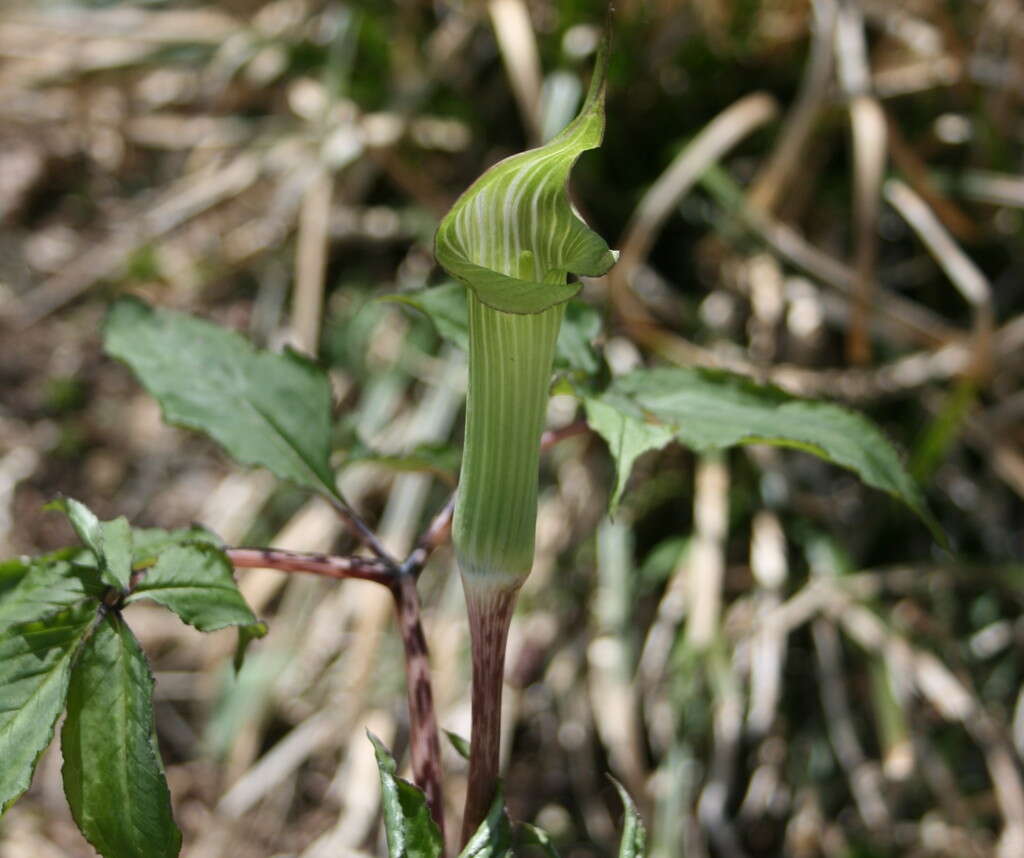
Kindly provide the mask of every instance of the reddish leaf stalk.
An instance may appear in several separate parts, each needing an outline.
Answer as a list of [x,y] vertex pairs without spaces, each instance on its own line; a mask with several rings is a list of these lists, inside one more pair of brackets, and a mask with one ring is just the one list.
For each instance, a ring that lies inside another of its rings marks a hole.
[[391,587],[395,576],[394,570],[386,563],[378,559],[355,556],[343,557],[320,554],[311,554],[275,549],[228,548],[225,553],[235,568],[268,568],[288,572],[305,572],[336,579],[353,578],[372,581]]
[[431,552],[450,538],[455,499],[454,493],[442,509],[438,512],[402,565],[401,571],[417,578],[422,571]]
[[376,557],[385,563],[395,565],[395,560],[387,551],[377,536],[355,511],[343,500],[329,495],[325,497],[354,536],[367,546]]
[[416,587],[416,575],[430,551],[448,532],[444,521],[436,521],[400,570],[391,560],[353,556],[344,557],[270,549],[228,548],[225,553],[236,568],[269,568],[287,572],[305,572],[336,579],[352,578],[376,582],[387,587],[394,597],[397,620],[404,650],[410,729],[410,754],[415,783],[424,791],[433,818],[444,837],[444,808],[438,731],[432,692],[428,650],[421,622],[421,605]]
[[587,432],[589,427],[585,420],[578,420],[560,428],[545,430],[540,439],[540,447],[542,451],[546,451],[561,441]]

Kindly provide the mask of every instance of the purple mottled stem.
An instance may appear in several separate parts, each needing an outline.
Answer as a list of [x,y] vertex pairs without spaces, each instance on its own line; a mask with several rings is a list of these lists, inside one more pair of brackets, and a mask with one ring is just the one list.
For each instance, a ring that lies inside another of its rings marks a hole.
[[515,590],[490,590],[470,585],[465,588],[472,643],[472,724],[469,773],[461,842],[466,843],[485,818],[495,795],[498,780],[501,725],[501,710],[506,643],[517,594]]
[[386,561],[375,558],[343,557],[269,549],[228,548],[225,553],[236,568],[270,568],[290,572],[306,572],[334,578],[353,578],[373,581],[389,588],[395,598],[396,614],[405,654],[407,689],[410,718],[410,753],[415,782],[424,790],[432,816],[444,836],[443,800],[438,732],[433,700],[427,645],[420,620],[421,608],[414,575],[399,570]]
[[415,577],[410,574],[400,574],[392,590],[396,603],[397,617],[405,655],[408,706],[410,715],[410,754],[415,783],[423,789],[433,818],[437,824],[444,840],[444,806],[442,788],[441,755],[432,690],[428,650],[420,618],[421,612]]
[[376,535],[354,510],[344,501],[337,497],[325,496],[327,500],[353,535],[369,548],[376,557],[390,566],[397,565],[395,559],[387,551]]
[[391,587],[396,574],[393,567],[378,559],[355,556],[344,557],[322,554],[313,554],[275,549],[226,548],[225,552],[234,568],[267,568],[288,572],[304,572],[337,579],[350,578],[373,581]]

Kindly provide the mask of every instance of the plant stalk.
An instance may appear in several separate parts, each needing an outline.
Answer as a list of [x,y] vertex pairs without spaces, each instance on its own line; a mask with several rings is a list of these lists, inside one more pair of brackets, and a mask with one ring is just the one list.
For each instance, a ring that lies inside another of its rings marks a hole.
[[398,576],[392,590],[396,605],[396,613],[404,649],[410,732],[410,755],[415,783],[423,789],[433,818],[441,833],[444,842],[444,807],[442,786],[441,755],[430,673],[428,649],[421,621],[421,608],[415,577],[404,572]]
[[473,836],[494,798],[498,778],[502,686],[506,640],[516,595],[533,565],[537,504],[539,453],[557,338],[567,302],[581,289],[568,275],[601,276],[615,263],[616,255],[574,212],[565,187],[578,155],[599,145],[602,138],[607,40],[600,46],[588,94],[578,116],[544,146],[508,157],[489,169],[461,195],[438,227],[434,257],[451,275],[466,286],[469,327],[469,381],[467,393],[465,443],[452,534],[468,608],[473,650],[472,724],[469,780],[463,826],[463,842]]
[[468,296],[470,331],[470,372],[463,460],[453,525],[453,537],[467,602],[472,642],[472,721],[469,777],[463,823],[463,843],[470,838],[487,815],[498,782],[502,690],[506,641],[517,592],[533,566],[540,444],[546,410],[556,339],[565,309],[561,304],[536,314],[511,314],[486,306],[471,292]]
[[269,548],[226,548],[225,552],[229,560],[235,568],[267,568],[285,572],[304,572],[337,579],[352,578],[371,581],[391,587],[396,574],[392,565],[378,559],[358,556],[336,556],[319,553],[308,553]]
[[432,689],[428,650],[421,622],[421,605],[416,585],[416,578],[431,549],[447,534],[447,517],[443,511],[424,535],[417,547],[401,568],[377,558],[328,556],[273,549],[227,548],[226,553],[234,568],[270,568],[286,572],[305,572],[338,579],[353,578],[372,581],[387,586],[395,601],[395,610],[404,652],[410,731],[410,754],[415,784],[424,791],[431,814],[443,837],[445,828],[440,745]]
[[466,843],[484,820],[493,801],[498,784],[500,760],[501,714],[506,642],[518,590],[471,591],[467,588],[466,595],[472,646],[472,724],[469,773],[462,831],[462,844]]

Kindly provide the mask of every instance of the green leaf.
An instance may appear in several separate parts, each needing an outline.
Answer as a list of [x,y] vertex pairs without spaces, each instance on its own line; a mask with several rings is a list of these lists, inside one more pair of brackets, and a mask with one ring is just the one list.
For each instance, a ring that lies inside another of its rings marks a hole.
[[91,606],[82,604],[52,615],[45,621],[14,625],[0,624],[0,812],[5,811],[28,787],[40,755],[52,739],[55,723],[64,708],[73,661],[96,613]]
[[[465,352],[469,350],[469,326],[467,302],[465,289],[457,283],[449,283],[412,292],[386,296],[380,300],[403,304],[420,311],[430,319],[440,335]],[[592,343],[600,333],[602,324],[600,315],[593,307],[581,300],[572,299],[568,301],[556,345],[555,366],[595,374],[601,365]]]
[[401,304],[411,307],[426,315],[436,328],[439,335],[464,351],[469,351],[468,313],[465,290],[459,283],[448,282],[437,286],[411,292],[384,296],[379,300]]
[[267,626],[256,618],[240,593],[234,578],[232,565],[223,551],[209,542],[175,542],[198,533],[199,537],[209,537],[205,531],[191,530],[159,534],[154,531],[149,533],[146,545],[147,554],[157,554],[154,564],[146,569],[126,603],[147,598],[165,606],[187,623],[206,633],[233,625],[239,627],[239,637],[234,658],[235,671],[241,670],[248,644],[266,634]]
[[513,854],[513,836],[512,827],[505,809],[502,790],[499,786],[487,816],[466,844],[458,858],[510,858]]
[[233,668],[237,674],[243,667],[247,650],[252,641],[264,637],[268,631],[268,625],[264,622],[260,621],[252,624],[238,626],[238,640],[233,658]]
[[457,201],[441,223],[436,236],[435,255],[439,263],[489,307],[506,313],[535,314],[564,302],[576,294],[580,285],[566,283],[568,274],[600,276],[614,264],[616,254],[575,214],[565,188],[569,174],[580,153],[599,146],[603,135],[606,55],[604,45],[595,66],[588,95],[579,116],[545,146],[506,158],[486,171]]
[[2,605],[4,597],[17,587],[28,573],[30,565],[26,559],[20,558],[14,558],[0,562],[0,605]]
[[470,757],[470,742],[463,737],[451,731],[443,730],[444,733],[454,750],[464,759],[468,761]]
[[25,570],[17,584],[0,597],[0,630],[5,630],[18,624],[44,620],[58,613],[90,603],[97,604],[107,589],[96,567],[76,562],[84,557],[91,557],[89,553],[76,547],[36,558],[24,564]]
[[440,832],[430,814],[425,795],[414,785],[398,777],[396,762],[382,742],[371,733],[367,734],[374,747],[381,784],[384,819],[389,858],[436,858],[443,853],[443,844]]
[[519,822],[515,827],[516,842],[519,847],[534,847],[542,851],[551,858],[561,858],[549,834],[539,827],[526,823]]
[[203,543],[217,547],[221,546],[221,540],[213,533],[198,524],[188,528],[169,531],[157,528],[133,528],[133,565],[137,566],[149,564],[164,550],[175,545]]
[[722,371],[693,368],[660,368],[635,371],[618,379],[604,393],[586,400],[586,408],[593,427],[609,444],[617,462],[620,483],[625,481],[635,458],[644,451],[659,448],[673,438],[700,453],[721,450],[738,444],[759,443],[798,448],[853,471],[860,479],[902,501],[926,523],[941,542],[945,540],[928,511],[916,484],[905,470],[895,449],[869,419],[832,404],[798,399],[776,388],[758,385],[742,377]]
[[112,580],[122,588],[126,588],[129,584],[132,568],[132,533],[128,521],[123,515],[113,520],[101,523],[103,538],[103,552],[104,560],[101,568],[107,573],[106,577],[108,581]]
[[643,417],[626,411],[599,398],[585,399],[588,425],[607,442],[616,465],[616,480],[610,503],[610,510],[613,515],[617,510],[630,473],[637,458],[648,451],[662,448],[675,438],[674,428],[658,423],[649,422]]
[[131,574],[132,544],[132,533],[127,519],[123,517],[104,522],[100,521],[90,509],[80,502],[71,498],[61,498],[47,505],[46,509],[57,509],[63,511],[68,517],[77,535],[95,556],[104,580],[111,586],[121,589],[128,588]]
[[338,495],[329,462],[331,447],[331,392],[327,375],[322,369],[294,352],[279,354],[257,350],[240,335],[204,321],[168,310],[154,309],[135,299],[122,299],[112,307],[105,325],[105,348],[109,354],[130,366],[146,389],[159,400],[166,421],[202,431],[216,439],[238,462],[266,467],[280,477],[308,488]]
[[204,632],[214,631],[231,625],[248,626],[258,622],[239,591],[233,576],[233,567],[222,550],[207,544],[184,544],[168,547],[159,554],[154,565],[146,570],[126,603],[148,599],[163,605],[175,613],[185,622]]
[[624,787],[615,778],[609,777],[617,790],[624,806],[623,831],[620,843],[619,858],[643,858],[646,854],[646,830],[635,804]]
[[601,332],[602,322],[600,313],[582,300],[574,299],[567,303],[565,316],[559,332],[556,345],[555,368],[575,370],[588,375],[593,375],[600,369],[601,363],[592,343]]
[[181,837],[172,817],[170,796],[156,743],[152,703],[153,680],[143,654],[133,634],[117,614],[111,613],[96,627],[74,667],[67,699],[68,714],[62,730],[63,774],[64,788],[74,819],[86,838],[105,858],[174,858],[180,849]]

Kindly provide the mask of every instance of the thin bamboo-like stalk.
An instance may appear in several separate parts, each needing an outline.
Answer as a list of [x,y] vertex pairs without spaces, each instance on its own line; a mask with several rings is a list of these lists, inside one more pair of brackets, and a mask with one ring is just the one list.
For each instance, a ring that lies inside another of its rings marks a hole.
[[887,142],[885,117],[878,102],[867,94],[853,97],[849,109],[854,155],[854,269],[856,277],[847,342],[847,356],[851,363],[862,366],[870,363],[872,349],[869,331],[875,287],[881,188],[887,157]]
[[686,629],[686,642],[698,650],[708,649],[720,633],[721,591],[725,565],[725,542],[728,526],[728,504],[729,470],[725,459],[720,455],[707,455],[700,459],[697,470],[694,503],[695,535],[689,558],[689,583],[688,602],[691,607]]
[[770,212],[774,210],[780,198],[799,168],[802,155],[820,114],[825,106],[832,78],[834,55],[834,33],[838,9],[837,0],[814,0],[812,7],[813,16],[810,55],[806,64],[797,101],[785,118],[770,155],[755,177],[747,193],[747,202],[751,207]]
[[972,359],[968,374],[974,380],[983,380],[991,373],[995,319],[991,287],[988,280],[978,267],[960,247],[923,200],[907,185],[897,179],[891,179],[885,183],[884,192],[887,199],[907,221],[925,244],[972,310]]
[[709,122],[683,150],[648,190],[635,209],[621,239],[619,262],[609,275],[615,288],[624,289],[635,269],[647,256],[660,229],[673,209],[694,185],[706,169],[755,130],[775,118],[778,112],[777,102],[767,93],[755,93],[741,98]]
[[296,257],[295,280],[292,297],[291,330],[292,343],[298,350],[315,357],[318,351],[321,323],[329,234],[330,208],[334,184],[332,174],[322,169],[313,178],[305,193],[299,212]]
[[524,0],[489,0],[488,10],[505,67],[525,126],[532,144],[540,142],[541,136],[541,67],[536,40],[528,9]]

